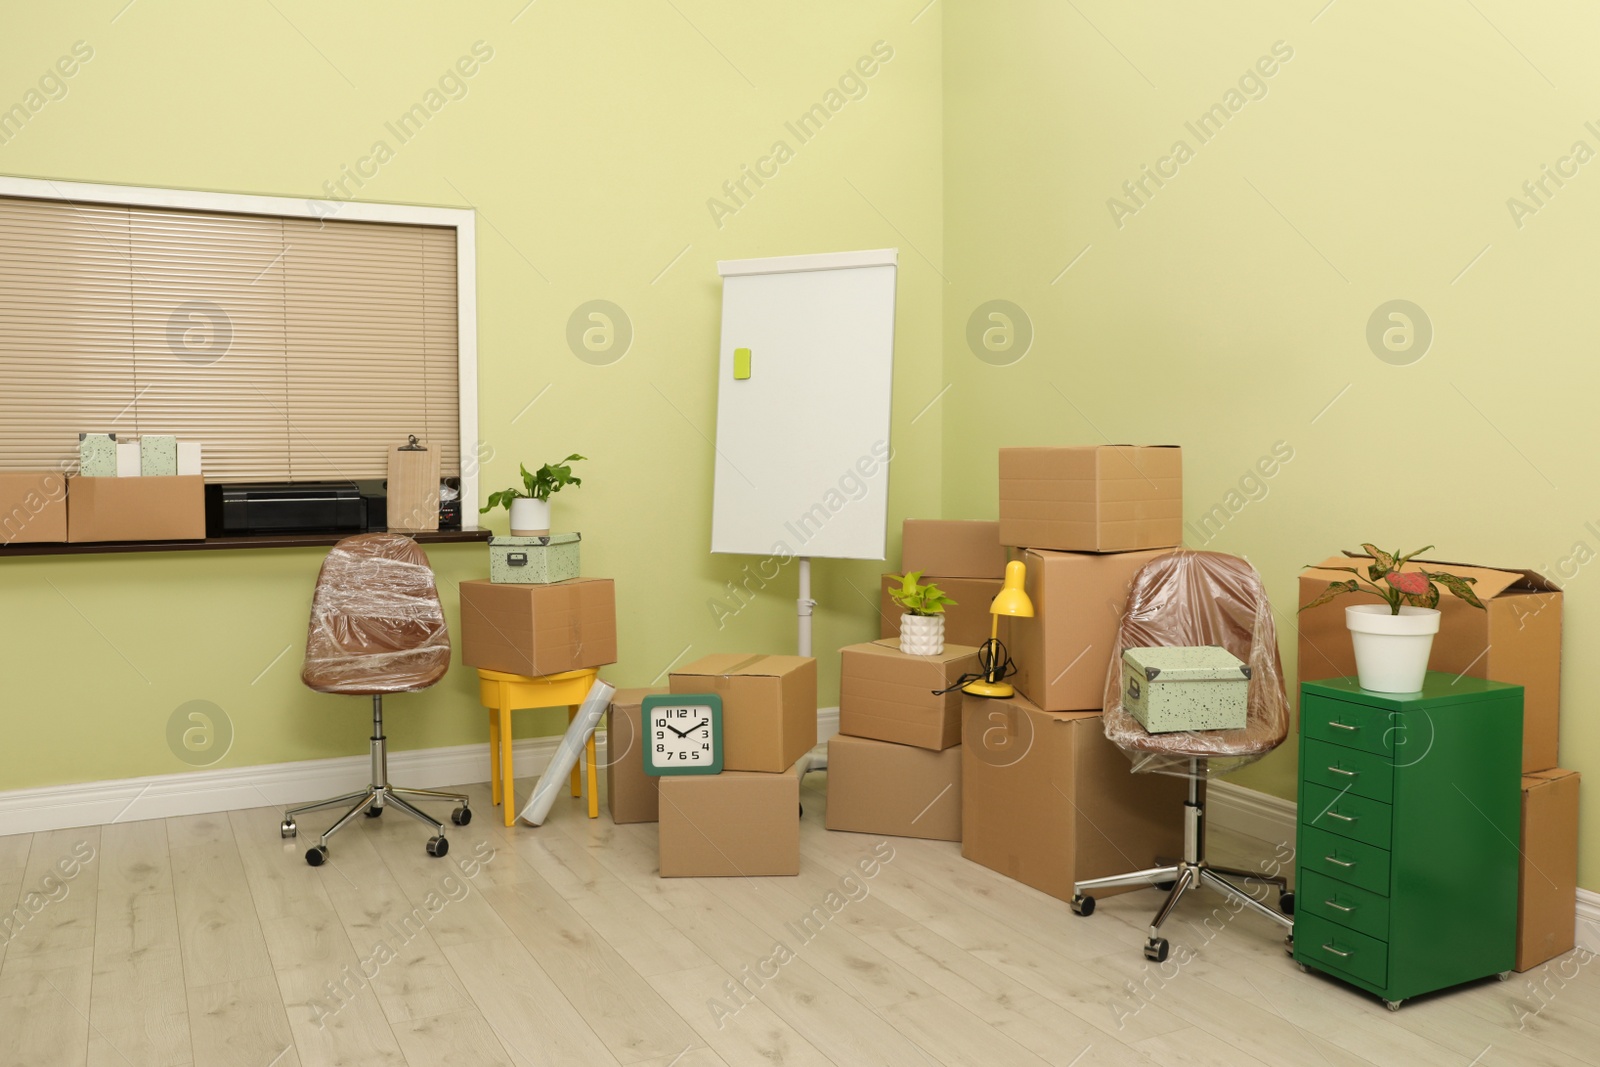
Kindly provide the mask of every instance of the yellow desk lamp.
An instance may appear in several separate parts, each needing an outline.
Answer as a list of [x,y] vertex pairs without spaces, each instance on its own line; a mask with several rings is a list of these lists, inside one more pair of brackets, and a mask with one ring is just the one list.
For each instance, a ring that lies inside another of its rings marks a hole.
[[998,640],[998,623],[1001,615],[1031,618],[1034,614],[1034,608],[1024,588],[1025,578],[1025,564],[1019,560],[1007,563],[1003,588],[991,602],[990,611],[993,617],[991,635],[979,648],[979,661],[983,677],[964,686],[963,692],[983,697],[1004,698],[1014,695],[1014,687],[1003,679],[1015,673],[1015,667],[1004,647]]

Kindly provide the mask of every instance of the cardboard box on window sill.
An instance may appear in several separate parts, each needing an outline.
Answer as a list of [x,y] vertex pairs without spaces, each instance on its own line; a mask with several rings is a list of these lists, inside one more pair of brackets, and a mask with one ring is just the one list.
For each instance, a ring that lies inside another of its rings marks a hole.
[[205,500],[203,476],[173,476],[144,478],[73,477],[68,480],[67,507],[67,541],[72,543],[167,540],[203,540],[205,536]]
[[[1440,629],[1432,645],[1429,669],[1524,686],[1523,772],[1547,770],[1559,764],[1559,741],[1562,591],[1534,570],[1497,569],[1438,561],[1415,560],[1403,569],[1429,569],[1478,579],[1472,588],[1487,610],[1476,609],[1441,589]],[[1377,600],[1353,593],[1298,615],[1298,678],[1302,682],[1357,675],[1351,638],[1345,624],[1345,607]],[[1302,571],[1299,582],[1299,605],[1310,603],[1330,582],[1350,579],[1346,571],[1315,569]],[[1322,567],[1354,567],[1364,575],[1371,558],[1348,554],[1323,560]]]
[[0,544],[66,542],[68,535],[67,479],[63,474],[53,471],[30,471],[26,472],[0,472]]

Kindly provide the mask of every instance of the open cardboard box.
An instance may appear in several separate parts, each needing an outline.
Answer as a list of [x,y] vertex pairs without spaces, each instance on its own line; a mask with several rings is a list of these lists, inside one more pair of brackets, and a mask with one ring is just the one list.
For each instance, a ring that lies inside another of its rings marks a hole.
[[[1525,773],[1558,766],[1562,592],[1536,571],[1496,569],[1432,560],[1414,560],[1403,569],[1431,569],[1477,579],[1473,589],[1487,610],[1479,611],[1444,591],[1440,601],[1441,625],[1433,644],[1429,669],[1524,686],[1524,734],[1522,767]],[[1345,622],[1345,606],[1374,602],[1371,597],[1346,596],[1299,615],[1298,677],[1301,682],[1356,675],[1353,647]],[[1348,571],[1313,569],[1301,573],[1299,605],[1305,605],[1321,593],[1329,582],[1349,579]],[[1348,553],[1325,560],[1318,567],[1354,567],[1364,572],[1371,558]]]

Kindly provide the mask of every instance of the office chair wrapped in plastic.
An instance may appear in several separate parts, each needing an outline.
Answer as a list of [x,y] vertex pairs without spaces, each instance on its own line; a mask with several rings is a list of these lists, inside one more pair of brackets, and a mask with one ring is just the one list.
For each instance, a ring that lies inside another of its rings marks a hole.
[[302,677],[303,684],[317,692],[368,696],[372,698],[371,783],[361,790],[287,811],[280,830],[285,838],[297,836],[296,815],[348,803],[353,805],[306,853],[307,863],[319,867],[328,857],[328,840],[361,812],[375,818],[391,805],[436,830],[426,847],[429,855],[444,856],[448,850],[444,826],[415,807],[406,798],[453,801],[457,806],[450,817],[456,826],[470,823],[469,799],[464,795],[398,787],[388,782],[382,703],[383,694],[420,691],[437,683],[447,671],[452,651],[449,636],[428,558],[411,538],[397,534],[364,534],[342,539],[329,553],[320,570],[312,605]]
[[[1173,774],[1189,778],[1189,797],[1185,804],[1185,856],[1178,862],[1131,873],[1078,883],[1071,908],[1080,916],[1093,913],[1095,889],[1147,884],[1171,887],[1168,897],[1150,925],[1145,950],[1147,959],[1165,961],[1169,947],[1158,931],[1185,893],[1205,884],[1292,931],[1293,895],[1280,875],[1211,866],[1204,860],[1204,800],[1206,780],[1256,761],[1280,745],[1288,735],[1289,711],[1272,610],[1258,573],[1245,560],[1219,553],[1182,550],[1150,560],[1135,576],[1107,677],[1103,719],[1106,736],[1133,760],[1133,772]],[[1122,652],[1127,648],[1219,645],[1250,666],[1246,725],[1243,729],[1151,734],[1121,706],[1124,687]],[[1276,885],[1282,914],[1269,908],[1225,876]]]

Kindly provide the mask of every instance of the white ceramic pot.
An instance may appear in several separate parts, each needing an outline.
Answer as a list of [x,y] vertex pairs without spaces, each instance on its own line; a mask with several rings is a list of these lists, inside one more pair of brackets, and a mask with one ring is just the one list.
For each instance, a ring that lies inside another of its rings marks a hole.
[[1347,627],[1351,633],[1360,687],[1364,689],[1386,693],[1413,693],[1422,689],[1434,637],[1440,626],[1440,613],[1438,609],[1402,606],[1399,615],[1392,615],[1387,604],[1363,604],[1346,607]]
[[544,536],[550,533],[550,525],[551,506],[548,500],[542,501],[532,498],[513,498],[510,510],[511,536]]
[[944,646],[945,619],[943,615],[921,616],[903,613],[900,622],[900,650],[905,654],[930,656],[943,654]]

